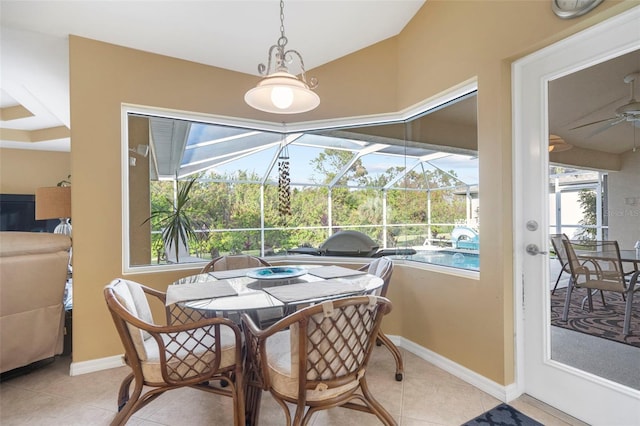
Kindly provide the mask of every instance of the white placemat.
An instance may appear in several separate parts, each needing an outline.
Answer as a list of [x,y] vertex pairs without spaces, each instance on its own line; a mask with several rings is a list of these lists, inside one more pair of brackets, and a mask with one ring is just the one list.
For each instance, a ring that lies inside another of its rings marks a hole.
[[366,274],[366,272],[352,269],[335,265],[326,266],[315,268],[310,268],[308,272],[310,274],[318,277],[327,279],[334,278],[350,276],[361,275]]
[[363,292],[363,288],[359,285],[355,283],[327,280],[325,281],[318,281],[306,283],[292,284],[263,288],[263,290],[282,302],[285,303],[308,300],[331,296],[337,296],[351,294],[355,294]]
[[168,286],[166,294],[166,305],[168,306],[175,303],[184,301],[233,296],[237,295],[237,293],[229,283],[223,280],[217,281],[211,281],[181,284],[174,284]]

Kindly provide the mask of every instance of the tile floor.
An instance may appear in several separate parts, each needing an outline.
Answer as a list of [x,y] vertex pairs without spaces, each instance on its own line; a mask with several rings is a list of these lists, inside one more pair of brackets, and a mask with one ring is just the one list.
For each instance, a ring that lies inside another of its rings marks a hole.
[[[68,376],[70,357],[58,357],[54,363],[26,375],[3,381],[0,385],[0,422],[3,426],[16,425],[108,425],[116,411],[116,399],[119,383],[128,371],[127,366],[73,377]],[[498,405],[500,401],[403,349],[405,365],[405,378],[401,383],[394,380],[395,365],[390,353],[383,347],[376,347],[367,373],[371,391],[401,426],[459,425]],[[232,425],[230,399],[193,389],[180,389],[166,393],[135,414],[128,424],[136,426],[169,425]],[[546,425],[584,425],[578,421],[526,395],[510,403],[518,410]],[[335,408],[315,414],[310,423],[314,426],[368,425],[378,423],[373,415],[341,408]],[[284,425],[283,411],[266,392],[262,400],[260,425]]]

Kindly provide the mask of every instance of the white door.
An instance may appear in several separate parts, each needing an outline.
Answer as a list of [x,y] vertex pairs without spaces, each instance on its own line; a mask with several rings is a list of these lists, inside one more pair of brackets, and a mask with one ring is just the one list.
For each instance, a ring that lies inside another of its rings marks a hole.
[[[515,214],[514,229],[516,300],[517,360],[517,389],[592,425],[640,425],[640,392],[555,361],[550,357],[550,312],[548,290],[548,256],[543,253],[549,250],[548,185],[548,158],[547,89],[549,81],[640,48],[640,6],[531,55],[514,63],[512,68],[514,125],[514,190]],[[538,249],[542,254],[527,254],[527,245],[532,253]]]

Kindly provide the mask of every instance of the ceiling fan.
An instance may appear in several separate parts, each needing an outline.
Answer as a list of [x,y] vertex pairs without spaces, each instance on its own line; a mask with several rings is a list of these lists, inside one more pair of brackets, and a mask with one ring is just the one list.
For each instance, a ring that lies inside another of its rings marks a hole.
[[634,125],[640,127],[640,102],[635,99],[635,81],[640,78],[640,72],[634,72],[625,76],[623,80],[625,83],[630,84],[630,98],[628,102],[620,107],[616,108],[614,117],[603,119],[577,126],[568,130],[573,130],[601,123],[605,123],[593,132],[590,137],[616,125],[626,121],[630,122]]

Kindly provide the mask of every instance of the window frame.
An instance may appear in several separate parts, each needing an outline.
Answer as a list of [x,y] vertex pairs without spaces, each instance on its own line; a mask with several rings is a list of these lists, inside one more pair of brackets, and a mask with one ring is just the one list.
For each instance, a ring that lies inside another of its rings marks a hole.
[[[195,121],[206,124],[234,126],[238,127],[270,132],[307,132],[360,126],[381,125],[404,123],[426,113],[435,111],[454,100],[477,93],[477,80],[473,78],[438,95],[399,112],[373,116],[351,117],[317,121],[288,124],[284,128],[282,124],[176,110],[124,103],[121,106],[121,158],[122,176],[121,180],[122,210],[122,274],[128,274],[192,269],[204,265],[207,261],[188,263],[140,265],[131,265],[131,257],[129,211],[130,207],[129,194],[130,167],[129,162],[129,137],[128,120],[130,114],[156,116],[172,119]],[[428,265],[441,272],[450,273],[467,277],[479,277],[479,272],[466,270],[461,273],[457,268],[450,268],[404,260],[411,264]],[[284,260],[288,256],[273,256],[273,261]]]

